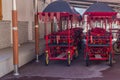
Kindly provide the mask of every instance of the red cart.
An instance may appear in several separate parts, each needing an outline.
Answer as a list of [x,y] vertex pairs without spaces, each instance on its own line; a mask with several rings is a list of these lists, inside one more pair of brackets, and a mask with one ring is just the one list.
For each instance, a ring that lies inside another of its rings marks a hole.
[[112,66],[113,53],[112,48],[112,30],[111,32],[112,27],[112,23],[116,16],[116,12],[113,11],[110,7],[103,3],[96,3],[89,7],[88,10],[84,13],[84,17],[86,25],[86,43],[85,54],[86,66],[88,66],[90,62],[90,61],[95,60],[109,61],[109,65]]
[[[73,60],[73,56],[78,55],[77,50],[77,44],[79,40],[81,35],[76,34],[78,33],[81,34],[82,32],[82,28],[73,28],[73,23],[74,21],[78,21],[78,23],[80,19],[78,17],[81,15],[76,15],[72,9],[70,10],[72,11],[67,11],[68,9],[67,10],[65,9],[66,7],[63,9],[65,11],[61,11],[62,9],[57,7],[60,7],[60,5],[63,7],[65,3],[68,7],[70,5],[64,1],[56,1],[54,2],[49,5],[48,6],[44,11],[39,13],[39,16],[40,20],[44,22],[45,26],[44,25],[45,29],[45,40],[46,44],[45,53],[45,64],[47,65],[49,64],[49,60],[64,60],[66,61],[67,59],[67,64],[70,65],[71,63],[72,58]],[[51,33],[48,33],[48,28],[47,24],[48,22],[52,22],[50,23],[56,22],[56,26],[55,27],[52,23],[50,30],[51,28]],[[55,6],[53,7],[50,6]],[[49,9],[50,8],[52,9]],[[63,24],[64,23],[66,24]]]

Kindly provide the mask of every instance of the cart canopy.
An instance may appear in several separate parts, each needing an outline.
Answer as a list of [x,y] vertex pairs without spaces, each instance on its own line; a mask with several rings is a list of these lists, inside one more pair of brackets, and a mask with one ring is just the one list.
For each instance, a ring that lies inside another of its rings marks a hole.
[[48,5],[43,11],[44,12],[63,12],[74,13],[73,9],[72,8],[74,7],[70,6],[71,5],[67,2],[62,0],[58,0],[58,1],[53,2]]
[[87,14],[93,16],[113,16],[117,14],[112,8],[107,5],[109,4],[98,2],[93,4],[85,11],[84,15],[85,14]]
[[81,20],[82,18],[80,14],[78,14],[80,13],[76,11],[73,6],[72,6],[67,2],[63,0],[57,0],[59,1],[55,1],[51,3],[43,10],[42,14],[44,15],[46,13],[51,14],[49,13],[54,13],[55,16],[57,14],[55,13],[60,13],[60,17],[61,16],[73,15],[76,16],[77,19]]

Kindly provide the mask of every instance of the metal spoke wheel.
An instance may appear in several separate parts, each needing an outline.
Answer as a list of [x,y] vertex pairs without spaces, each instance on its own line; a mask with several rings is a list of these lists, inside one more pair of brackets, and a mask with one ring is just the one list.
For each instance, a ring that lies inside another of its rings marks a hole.
[[113,45],[113,49],[116,53],[120,53],[120,48],[119,44],[120,44],[119,42],[115,42]]

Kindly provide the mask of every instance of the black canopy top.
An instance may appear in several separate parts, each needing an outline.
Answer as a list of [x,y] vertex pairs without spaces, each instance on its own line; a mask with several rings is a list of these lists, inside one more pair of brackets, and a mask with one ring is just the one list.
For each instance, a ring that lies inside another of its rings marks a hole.
[[74,13],[73,9],[72,8],[68,2],[62,0],[58,0],[58,1],[53,2],[48,5],[43,11],[44,12],[63,12]]
[[112,8],[107,5],[109,4],[98,2],[93,4],[86,10],[85,14],[87,12],[115,12]]

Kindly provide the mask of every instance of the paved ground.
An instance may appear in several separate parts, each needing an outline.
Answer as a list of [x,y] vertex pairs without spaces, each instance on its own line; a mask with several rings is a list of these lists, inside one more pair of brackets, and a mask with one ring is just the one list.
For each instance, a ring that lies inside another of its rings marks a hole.
[[90,66],[88,67],[86,67],[83,60],[78,59],[73,61],[70,67],[68,67],[66,66],[66,62],[62,61],[53,61],[48,65],[50,66],[45,66],[43,61],[42,59],[43,59],[42,57],[40,61],[41,62],[37,63],[34,61],[31,62],[21,68],[20,69],[20,76],[16,77],[15,78],[12,74],[14,73],[11,73],[7,75],[0,79],[3,80],[34,80],[32,79],[37,80],[115,80],[113,79],[118,80],[120,80],[119,77],[120,79],[120,65],[119,61],[120,61],[119,55],[114,57],[116,57],[116,64],[113,65],[115,66],[110,67],[104,62],[92,62]]
[[47,66],[44,65],[44,57],[42,56],[38,57],[40,58],[40,62],[38,63],[35,62],[35,60],[32,61],[26,65],[20,68],[20,75],[16,77],[12,75],[14,74],[12,73],[11,73],[7,75],[0,79],[1,80],[120,80],[120,55],[115,55],[115,57],[116,63],[111,67],[108,66],[106,62],[91,62],[90,66],[88,67],[85,66],[85,62],[83,58],[83,53],[84,52],[80,51],[80,55],[78,59],[72,61],[72,63],[70,67],[66,66],[66,61],[51,61],[49,65]]

